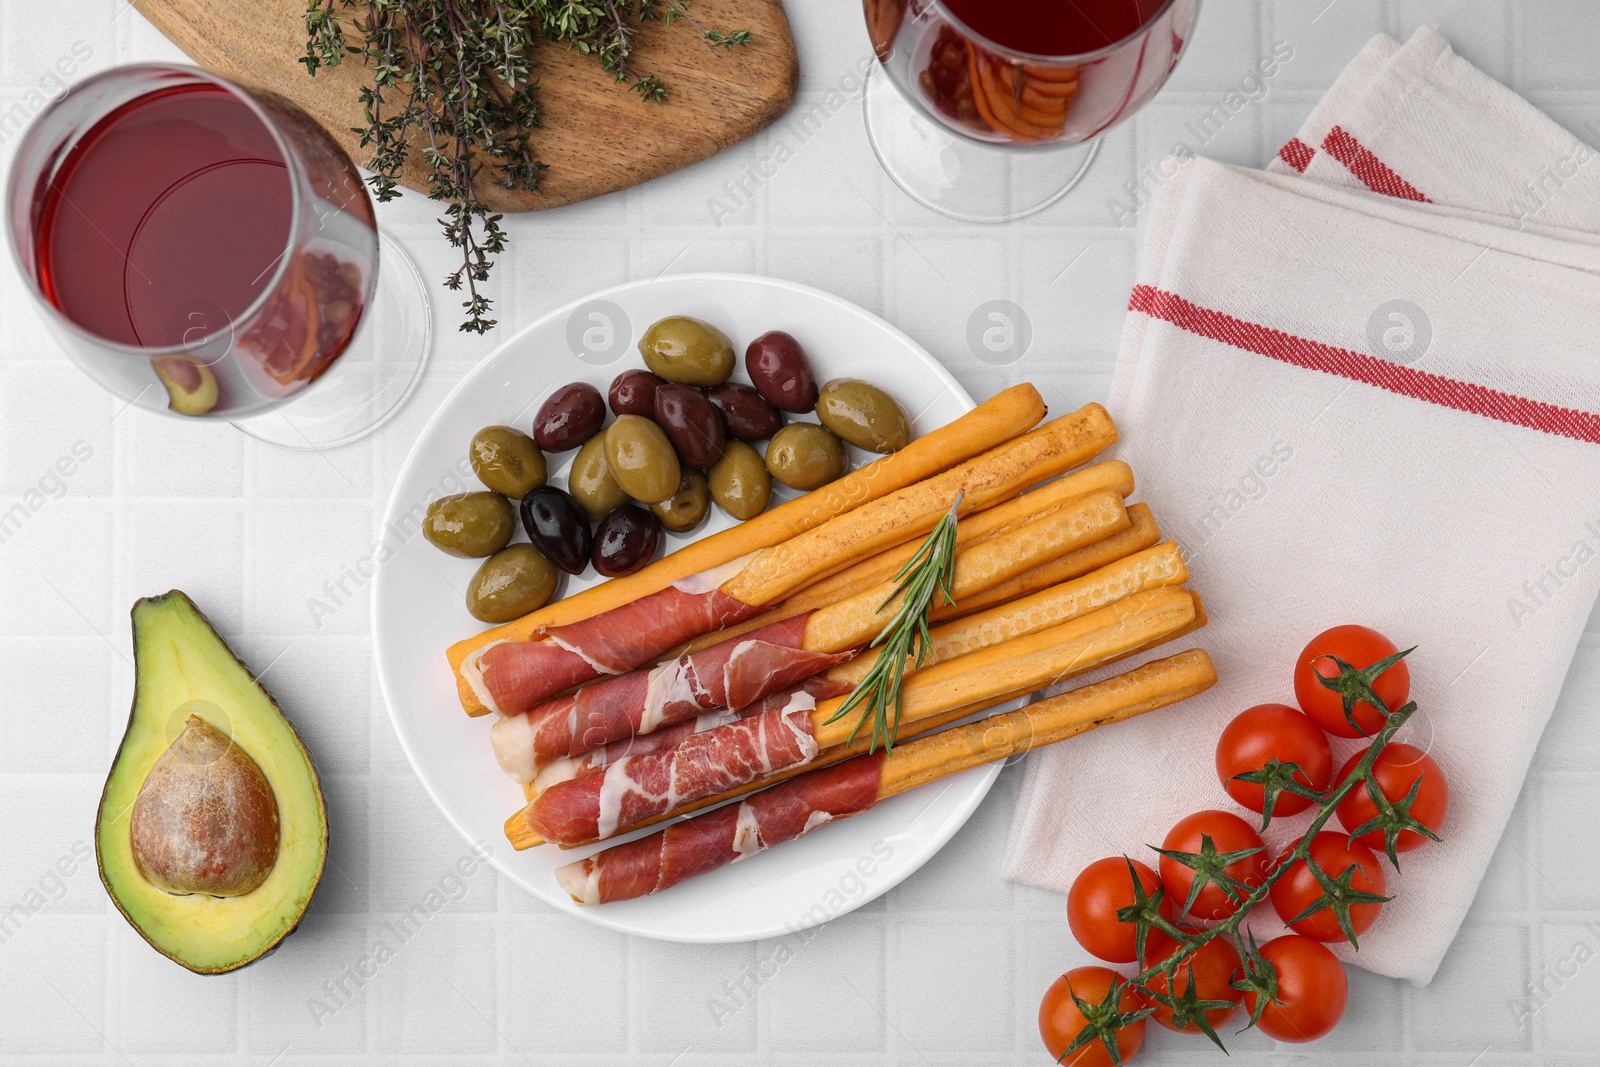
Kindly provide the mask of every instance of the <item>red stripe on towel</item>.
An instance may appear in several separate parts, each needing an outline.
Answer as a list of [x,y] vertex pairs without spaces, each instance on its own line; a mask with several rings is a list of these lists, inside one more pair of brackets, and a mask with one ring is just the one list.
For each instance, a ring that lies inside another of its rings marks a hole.
[[1429,198],[1390,168],[1342,127],[1334,126],[1321,147],[1336,159],[1371,190],[1386,195],[1423,202],[1431,202]]
[[1298,172],[1304,172],[1315,154],[1314,149],[1297,137],[1293,137],[1279,151],[1278,158]]
[[1400,365],[1374,356],[1312,341],[1200,306],[1176,295],[1147,285],[1135,286],[1129,309],[1165,321],[1185,331],[1288,364],[1374,386],[1396,394],[1506,423],[1591,443],[1600,443],[1600,414],[1574,410]]

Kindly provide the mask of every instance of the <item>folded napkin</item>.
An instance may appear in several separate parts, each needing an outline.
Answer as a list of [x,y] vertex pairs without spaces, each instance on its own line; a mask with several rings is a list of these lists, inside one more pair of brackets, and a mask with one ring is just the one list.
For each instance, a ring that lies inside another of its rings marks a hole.
[[[1123,435],[1116,454],[1130,462],[1158,521],[1184,548],[1212,620],[1205,630],[1152,656],[1199,644],[1216,657],[1221,682],[1182,706],[1077,738],[1030,757],[1003,864],[1007,878],[1064,892],[1085,864],[1105,854],[1144,855],[1181,816],[1208,806],[1238,811],[1215,778],[1211,753],[1227,719],[1257,702],[1293,702],[1292,661],[1308,639],[1331,624],[1362,622],[1417,650],[1408,661],[1419,712],[1399,736],[1428,749],[1450,779],[1451,807],[1440,842],[1402,856],[1403,873],[1388,872],[1393,900],[1347,961],[1422,984],[1436,972],[1496,848],[1600,586],[1600,344],[1600,240],[1578,228],[1600,231],[1600,161],[1572,135],[1452,53],[1438,33],[1424,29],[1402,48],[1381,37],[1362,53],[1268,173],[1191,160],[1155,198],[1109,405]],[[1276,820],[1266,838],[1275,851],[1303,831],[1311,815]],[[1250,922],[1262,940],[1283,930],[1267,905]],[[1334,740],[1341,763],[1359,743]]]
[[[1294,173],[1329,184],[1366,188],[1389,196],[1506,216],[1528,224],[1600,232],[1600,169],[1593,150],[1519,96],[1456,55],[1439,32],[1424,26],[1403,47],[1383,34],[1373,39],[1342,74],[1299,132],[1267,167],[1275,173]],[[1583,132],[1600,134],[1599,126]]]

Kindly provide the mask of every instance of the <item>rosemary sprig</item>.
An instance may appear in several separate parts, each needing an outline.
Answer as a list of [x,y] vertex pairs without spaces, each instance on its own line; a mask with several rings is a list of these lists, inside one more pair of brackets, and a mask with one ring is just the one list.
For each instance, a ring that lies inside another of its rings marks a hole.
[[[1366,752],[1350,773],[1323,793],[1309,793],[1318,805],[1315,816],[1292,850],[1275,863],[1261,883],[1251,890],[1225,875],[1218,861],[1234,854],[1217,855],[1209,839],[1204,840],[1201,853],[1158,852],[1197,870],[1185,912],[1203,884],[1218,884],[1238,905],[1237,910],[1218,924],[1193,932],[1176,932],[1148,907],[1136,906],[1120,910],[1119,919],[1137,924],[1141,943],[1151,928],[1159,928],[1179,944],[1176,950],[1162,962],[1146,967],[1125,982],[1147,1000],[1183,1011],[1193,1007],[1170,993],[1176,969],[1213,938],[1230,937],[1242,960],[1242,977],[1233,982],[1233,988],[1257,994],[1257,1005],[1244,1029],[1254,1028],[1268,1000],[1277,998],[1277,976],[1273,964],[1261,956],[1252,931],[1243,924],[1256,907],[1266,900],[1273,886],[1299,861],[1304,861],[1324,893],[1292,922],[1324,910],[1332,910],[1347,940],[1359,950],[1348,912],[1352,904],[1381,902],[1390,898],[1352,889],[1355,866],[1339,872],[1325,872],[1309,854],[1314,839],[1334,815],[1340,803],[1359,787],[1381,794],[1372,783],[1372,765],[1393,737],[1418,708],[1414,701],[1391,711],[1371,687],[1377,676],[1415,649],[1407,649],[1361,670],[1336,659],[1339,675],[1320,679],[1323,686],[1342,695],[1348,713],[1358,702],[1368,703],[1383,716],[1384,726],[1371,736]],[[1057,1060],[1062,1063],[1090,1043],[1103,1043],[1114,1065],[1122,1063],[1115,1041],[1115,1030],[1131,1021],[1103,1009],[1097,1017],[1084,1013],[1088,1022]],[[1409,802],[1388,803],[1386,799],[1375,818],[1348,835],[1350,840],[1380,828],[1391,843],[1401,830],[1419,828],[1436,841],[1439,837],[1409,816]],[[1168,977],[1168,991],[1152,990],[1148,984],[1160,974]],[[1136,899],[1143,902],[1143,888],[1130,865]],[[1398,870],[1397,856],[1390,850],[1389,859]],[[1271,821],[1267,814],[1262,829]]]
[[[478,291],[507,242],[499,214],[491,212],[479,198],[474,184],[487,164],[501,188],[536,193],[545,167],[533,149],[532,131],[542,125],[532,49],[541,38],[594,57],[602,69],[652,102],[666,100],[666,87],[656,75],[640,73],[629,64],[638,27],[649,22],[690,22],[710,48],[727,49],[752,40],[747,29],[724,33],[701,26],[688,15],[684,0],[306,0],[307,53],[300,61],[312,76],[322,67],[339,66],[346,55],[361,56],[371,73],[372,84],[360,90],[366,126],[352,128],[372,154],[365,162],[375,199],[383,203],[399,195],[397,178],[413,150],[429,165],[429,197],[446,203],[440,223],[449,245],[460,250],[460,264],[444,278],[447,289],[468,291],[461,330],[482,334],[493,327],[492,300]],[[346,42],[347,29],[359,43]]]
[[930,642],[929,620],[936,594],[942,593],[945,603],[955,604],[952,588],[958,513],[963,494],[958,492],[949,512],[941,518],[922,545],[895,576],[896,591],[877,608],[879,614],[899,597],[900,606],[868,648],[882,648],[877,660],[828,722],[838,721],[859,706],[863,711],[850,736],[851,742],[869,718],[874,725],[869,751],[875,751],[880,743],[890,752],[900,723],[902,683],[907,661],[913,659],[916,667],[923,666]]

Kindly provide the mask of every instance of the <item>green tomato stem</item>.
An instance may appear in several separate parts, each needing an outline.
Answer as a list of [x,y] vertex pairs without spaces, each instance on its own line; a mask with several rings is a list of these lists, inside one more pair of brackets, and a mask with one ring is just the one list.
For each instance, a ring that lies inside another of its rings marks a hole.
[[1416,705],[1411,703],[1392,713],[1385,707],[1380,707],[1387,717],[1385,725],[1373,738],[1361,760],[1345,779],[1322,796],[1318,812],[1297,844],[1283,860],[1270,870],[1263,882],[1241,901],[1236,911],[1226,919],[1180,944],[1179,950],[1159,965],[1151,966],[1127,981],[1134,987],[1145,988],[1150,980],[1168,969],[1169,965],[1174,968],[1218,936],[1235,935],[1248,915],[1266,898],[1277,881],[1297,862],[1308,858],[1312,841],[1352,791],[1365,782],[1378,755],[1415,711]]

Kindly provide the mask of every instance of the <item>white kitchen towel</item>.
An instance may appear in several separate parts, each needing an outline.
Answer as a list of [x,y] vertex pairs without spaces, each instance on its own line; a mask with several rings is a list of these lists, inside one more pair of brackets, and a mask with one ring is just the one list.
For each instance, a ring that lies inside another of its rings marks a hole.
[[[1386,36],[1375,37],[1346,69],[1301,129],[1267,167],[1276,172],[1297,171],[1314,180],[1368,188],[1388,195],[1507,216],[1532,224],[1600,232],[1600,170],[1593,149],[1513,92],[1456,55],[1445,38],[1431,27],[1423,27],[1402,47]],[[1600,135],[1600,123],[1581,133]]]
[[[1405,647],[1420,711],[1401,735],[1428,748],[1451,780],[1445,840],[1402,857],[1403,874],[1389,873],[1394,899],[1355,952],[1336,947],[1353,964],[1423,984],[1434,975],[1496,849],[1600,585],[1600,239],[1551,221],[1600,217],[1592,151],[1450,53],[1430,30],[1391,54],[1350,88],[1352,118],[1326,116],[1349,139],[1328,154],[1354,180],[1329,183],[1194,160],[1180,168],[1154,201],[1110,403],[1122,437],[1116,454],[1133,465],[1142,495],[1191,560],[1192,584],[1207,599],[1210,626],[1165,652],[1192,644],[1209,649],[1219,666],[1217,687],[1180,707],[1096,732],[1031,756],[1003,860],[1006,877],[1063,892],[1086,863],[1108,854],[1153,855],[1144,847],[1196,809],[1235,809],[1213,774],[1212,753],[1222,725],[1245,707],[1269,701],[1293,702],[1292,661],[1315,632],[1344,621],[1371,624]],[[1514,188],[1490,192],[1479,173],[1449,179],[1461,165],[1471,170],[1501,160],[1499,174],[1535,173],[1564,156],[1586,159],[1534,217],[1507,211]],[[1277,849],[1303,830],[1309,815],[1275,821],[1267,841]],[[1409,155],[1410,145],[1461,151],[1462,163]],[[1250,923],[1264,939],[1282,928],[1264,907]],[[1388,173],[1427,193],[1428,202],[1398,196]],[[1456,102],[1478,114],[1471,140]],[[1356,742],[1334,742],[1341,759]]]
[[1268,169],[1281,172],[1304,172],[1330,131],[1343,120],[1378,73],[1400,47],[1400,43],[1383,33],[1370,40],[1354,60],[1349,63],[1333,86],[1318,103],[1295,136],[1280,149],[1277,156],[1268,164]]

